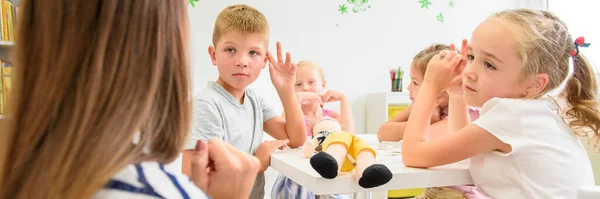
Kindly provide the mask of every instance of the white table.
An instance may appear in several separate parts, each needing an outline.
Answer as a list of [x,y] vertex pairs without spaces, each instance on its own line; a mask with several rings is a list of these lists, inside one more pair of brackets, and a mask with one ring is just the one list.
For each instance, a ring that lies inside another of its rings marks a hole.
[[[342,172],[334,179],[326,179],[320,176],[311,166],[308,158],[303,158],[301,149],[287,149],[274,153],[271,157],[271,167],[314,193],[318,195],[366,192],[376,192],[380,195],[388,190],[434,187],[473,184],[472,180],[468,170],[468,162],[463,162],[426,169],[411,168],[407,167],[401,162],[400,149],[400,143],[379,143],[375,135],[371,134],[362,134],[357,135],[368,142],[378,153],[376,162],[387,166],[393,174],[392,180],[386,184],[379,187],[368,189],[364,189],[358,185],[352,172]],[[384,193],[383,197],[388,197]]]

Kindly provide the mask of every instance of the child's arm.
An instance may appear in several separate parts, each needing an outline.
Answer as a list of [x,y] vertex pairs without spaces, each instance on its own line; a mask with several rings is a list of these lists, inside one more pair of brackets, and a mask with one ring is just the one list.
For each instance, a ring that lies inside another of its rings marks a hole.
[[264,128],[263,130],[274,138],[280,140],[289,139],[288,147],[296,148],[302,145],[306,139],[306,127],[303,114],[300,105],[297,100],[294,90],[296,67],[291,61],[291,57],[290,53],[286,53],[286,58],[284,63],[281,47],[281,43],[277,41],[277,62],[269,51],[267,57],[269,61],[269,70],[272,83],[276,89],[282,103],[285,113],[285,120],[279,116],[275,117],[264,122]]
[[434,98],[427,98],[427,96],[434,97],[437,93],[426,84],[423,83],[413,109],[414,110],[408,122],[407,129],[402,146],[402,157],[404,165],[415,167],[429,167],[443,165],[457,162],[481,153],[494,150],[498,150],[504,152],[511,152],[511,146],[507,144],[477,125],[469,125],[457,132],[454,132],[443,138],[429,141],[426,139],[430,125],[427,121],[430,117],[433,109]]
[[193,157],[195,147],[198,140],[207,141],[212,138],[217,138],[223,140],[225,133],[225,131],[222,126],[223,122],[221,119],[221,115],[215,106],[208,102],[204,101],[195,100],[193,106],[193,111],[194,113],[193,118],[192,131],[190,135],[186,141],[185,149],[182,156],[182,172],[186,175],[191,176],[191,161]]
[[389,120],[382,125],[379,129],[377,133],[378,139],[381,141],[399,141],[402,139],[406,125],[406,121],[407,121],[410,114],[412,108],[412,104],[406,108]]
[[341,113],[340,113],[333,111],[332,113],[332,117],[338,121],[339,121],[341,126],[342,126],[342,130],[355,134],[355,124],[353,119],[353,115],[351,110],[350,105],[345,95],[339,92],[330,90],[323,95],[323,102],[341,101],[340,102],[340,109]]
[[[296,148],[302,145],[306,139],[306,126],[303,114],[299,104],[295,99],[293,95],[293,89],[287,91],[279,92],[280,99],[284,107],[284,116],[286,119],[280,116],[277,116],[271,119],[267,120],[264,124],[263,130],[268,134],[274,138],[278,140],[282,140],[289,139],[288,147]],[[286,93],[291,93],[291,96]]]
[[[412,104],[400,113],[381,126],[377,133],[379,141],[400,141],[404,136],[405,131],[409,114],[412,109]],[[433,115],[431,119],[431,123],[430,134],[428,140],[437,139],[446,135],[449,133],[448,128],[449,122],[448,118],[443,119],[439,121],[439,115]],[[432,118],[437,116],[437,119]],[[440,110],[434,110],[439,111]]]
[[[456,132],[470,124],[470,120],[467,106],[463,99],[462,94],[463,96],[462,79],[460,84],[451,87],[447,90],[449,97],[449,107],[448,113],[450,122],[449,127],[449,132]],[[466,58],[468,54],[467,41],[463,39],[460,54],[462,58],[458,66],[466,66]],[[454,44],[450,46],[451,50],[455,50]],[[462,78],[461,76],[456,78]]]
[[456,132],[470,124],[470,121],[468,112],[468,108],[462,97],[462,92],[461,95],[451,95],[449,99],[449,104],[448,115],[449,123],[448,128],[449,126],[449,132]]

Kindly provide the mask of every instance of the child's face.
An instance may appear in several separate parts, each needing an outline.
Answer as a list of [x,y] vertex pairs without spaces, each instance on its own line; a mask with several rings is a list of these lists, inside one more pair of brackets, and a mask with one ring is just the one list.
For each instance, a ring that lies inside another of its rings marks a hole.
[[469,106],[480,107],[487,101],[494,97],[507,98],[522,98],[525,90],[524,86],[519,81],[520,77],[521,61],[518,55],[519,44],[516,37],[501,20],[495,19],[488,19],[481,24],[474,30],[469,48],[468,63],[463,73],[463,82],[464,100]]
[[266,55],[267,51],[266,46],[266,42],[263,36],[258,33],[254,33],[242,34],[234,32],[230,32],[223,35],[215,46],[217,47],[209,46],[209,52],[213,65],[217,66],[219,74],[219,78],[229,86],[235,89],[243,90],[258,78],[260,72],[266,65],[267,59]]
[[411,102],[414,103],[414,100],[417,98],[420,86],[423,80],[423,76],[420,72],[415,69],[415,66],[411,66],[410,73],[411,82],[409,84],[407,88],[408,89]]
[[296,73],[295,91],[298,92],[312,92],[321,94],[323,91],[325,86],[325,82],[322,79],[318,71],[315,69],[311,67],[302,67],[297,70]]

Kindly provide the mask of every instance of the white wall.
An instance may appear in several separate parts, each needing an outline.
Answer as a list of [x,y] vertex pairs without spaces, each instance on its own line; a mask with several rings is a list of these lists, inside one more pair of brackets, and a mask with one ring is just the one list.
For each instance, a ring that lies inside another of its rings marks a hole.
[[[270,49],[275,49],[275,41],[282,41],[284,50],[290,51],[295,61],[307,59],[314,60],[323,66],[329,88],[343,92],[350,100],[356,123],[357,133],[365,133],[365,111],[366,95],[371,92],[390,91],[388,68],[401,66],[408,70],[412,57],[420,50],[434,42],[448,43],[453,42],[458,43],[463,38],[468,38],[474,28],[492,12],[521,6],[539,5],[540,0],[521,1],[490,0],[486,1],[474,0],[456,0],[455,9],[448,6],[449,0],[431,0],[430,9],[421,9],[418,1],[379,0],[367,2],[372,7],[365,12],[341,14],[337,11],[339,5],[346,3],[346,0],[309,0],[297,1],[263,0],[244,1],[240,0],[229,0],[209,1],[198,1],[195,8],[190,7],[191,38],[194,93],[205,87],[207,81],[215,81],[218,75],[215,67],[210,64],[207,48],[211,43],[214,21],[221,10],[230,5],[241,3],[249,4],[264,13],[271,26]],[[264,69],[258,80],[251,86],[277,108],[282,111],[282,106],[270,81],[267,69]],[[445,23],[438,23],[435,16],[442,11],[445,16]]]
[[597,21],[600,17],[600,2],[593,0],[549,0],[549,10],[558,15],[569,27],[572,36],[577,37],[581,36],[585,37],[586,43],[593,43],[587,48],[580,48],[580,52],[584,54],[595,67],[597,71],[600,60],[600,28]]

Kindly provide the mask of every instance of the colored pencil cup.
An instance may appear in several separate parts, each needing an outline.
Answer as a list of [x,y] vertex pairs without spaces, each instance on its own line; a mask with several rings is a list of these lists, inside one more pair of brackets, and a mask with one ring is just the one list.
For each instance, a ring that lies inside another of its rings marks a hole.
[[391,82],[391,92],[402,92],[402,79],[393,79]]

